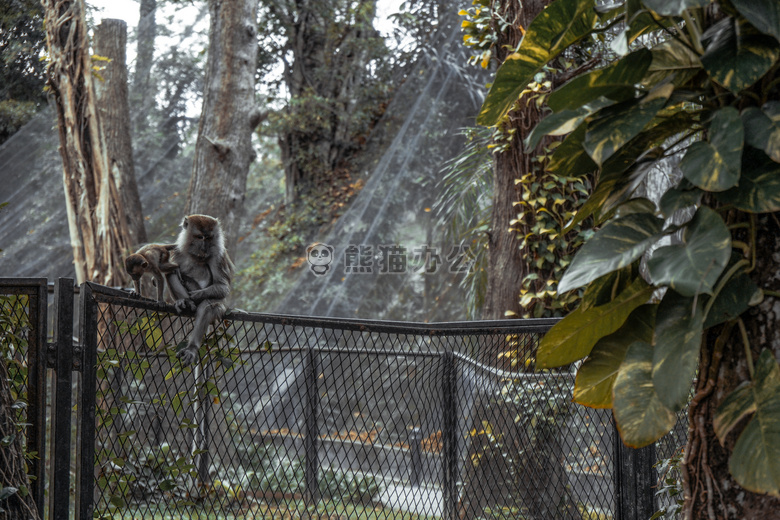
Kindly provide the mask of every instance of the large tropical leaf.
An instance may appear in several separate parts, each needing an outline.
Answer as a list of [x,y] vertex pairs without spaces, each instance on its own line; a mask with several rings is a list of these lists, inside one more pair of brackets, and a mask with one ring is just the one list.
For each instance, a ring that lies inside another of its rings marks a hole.
[[659,96],[651,99],[646,98],[616,105],[604,109],[594,116],[594,120],[589,123],[583,146],[595,163],[601,165],[618,150],[641,132],[664,106],[671,92],[671,84],[668,89]]
[[613,392],[613,413],[622,439],[629,447],[640,448],[651,444],[667,433],[676,423],[676,414],[667,408],[658,397],[652,379],[652,368],[653,346],[647,342],[637,341],[630,345],[614,383]]
[[657,13],[664,16],[678,16],[687,9],[702,7],[710,4],[711,0],[643,0],[644,5],[648,8]]
[[745,132],[745,139],[746,143],[754,147],[762,150],[771,158],[776,162],[780,162],[780,102],[776,101],[770,101],[762,106],[761,109],[754,107],[750,107],[743,111],[741,116],[744,124]]
[[564,135],[572,132],[591,114],[601,109],[614,103],[613,101],[604,97],[592,100],[592,103],[585,104],[574,110],[565,110],[549,115],[537,124],[525,140],[524,144],[525,148],[528,153],[535,149],[539,142],[545,135],[556,136]]
[[613,385],[619,369],[624,360],[629,346],[636,341],[652,342],[657,305],[647,304],[639,307],[632,312],[623,326],[614,333],[602,338],[596,343],[588,357],[577,372],[573,394],[573,400],[580,404],[594,408],[612,408]]
[[519,98],[522,92],[541,68],[568,47],[590,33],[599,17],[594,9],[594,0],[556,0],[540,13],[530,24],[517,52],[509,56],[498,70],[494,81],[477,118],[477,123],[486,126],[495,126]]
[[727,17],[708,30],[703,37],[703,42],[707,45],[705,54],[701,58],[702,64],[712,79],[736,94],[752,85],[762,77],[780,57],[780,43],[772,37],[761,33],[744,20]]
[[612,333],[622,326],[626,319],[635,308],[647,302],[654,289],[645,282],[641,277],[637,277],[631,285],[619,294],[609,303],[584,310],[578,308],[570,313],[553,327],[543,338],[538,349],[536,361],[539,368],[548,368],[566,365],[587,356],[597,341],[603,337]]
[[662,229],[664,221],[650,214],[633,214],[610,222],[589,239],[576,255],[558,285],[558,292],[560,293],[583,286],[612,271],[625,267],[641,256],[645,251],[663,235]]
[[557,89],[547,99],[547,105],[556,112],[564,110],[572,110],[584,106],[600,97],[604,97],[616,101],[626,101],[635,97],[635,85],[643,78],[653,59],[650,51],[643,48],[628,55],[610,66],[578,76]]
[[736,318],[746,311],[750,306],[758,303],[764,295],[746,273],[740,273],[733,277],[727,282],[716,296],[714,301],[706,317],[704,325],[705,329]]
[[780,369],[771,351],[765,348],[757,360],[752,382],[739,387],[727,397],[717,410],[713,425],[716,434],[722,443],[729,432],[750,414],[755,414],[740,435],[734,447],[729,463],[731,474],[742,487],[757,493],[768,493],[780,498]]
[[715,284],[731,256],[731,236],[728,228],[718,214],[707,206],[701,206],[685,229],[682,243],[663,247],[656,250],[647,265],[651,280],[657,285],[667,285],[684,296],[694,296],[698,294],[712,294]]
[[678,210],[686,208],[699,204],[702,195],[702,191],[695,187],[687,181],[683,180],[677,186],[666,191],[662,197],[660,203],[660,209],[664,216],[668,218]]
[[575,131],[568,135],[554,151],[548,166],[549,171],[560,175],[571,176],[575,176],[595,171],[598,167],[591,159],[582,146],[586,130],[586,124],[582,123]]
[[673,76],[674,85],[682,85],[703,69],[698,55],[676,39],[669,39],[652,48],[652,62],[642,83],[648,85],[655,85]]
[[681,410],[689,399],[694,376],[698,366],[703,327],[703,314],[701,300],[681,296],[673,290],[668,290],[658,308],[653,355],[652,379],[658,397],[665,406],[673,411]]
[[775,0],[731,0],[731,4],[755,27],[762,32],[773,36],[780,41],[780,3]]
[[716,112],[709,126],[708,140],[696,142],[691,145],[680,163],[680,167],[686,179],[696,186],[706,191],[715,192],[724,191],[736,186],[740,175],[744,133],[742,122],[738,111],[732,107],[725,107]]
[[743,153],[742,172],[738,186],[727,191],[717,194],[717,199],[726,204],[731,204],[741,210],[751,213],[764,213],[780,211],[780,164],[772,160],[763,152],[751,147],[746,147]]

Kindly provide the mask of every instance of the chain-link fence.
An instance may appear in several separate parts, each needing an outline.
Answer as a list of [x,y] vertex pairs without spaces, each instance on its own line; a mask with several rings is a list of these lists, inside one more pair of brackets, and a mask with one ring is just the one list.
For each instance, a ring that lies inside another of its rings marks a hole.
[[533,356],[540,337],[554,322],[549,320],[460,323],[435,325],[286,317],[234,312],[204,340],[199,364],[183,370],[174,353],[191,328],[193,319],[169,314],[166,306],[128,298],[121,293],[88,284],[82,296],[94,312],[94,332],[86,331],[85,354],[95,348],[95,392],[84,391],[97,411],[94,434],[95,459],[93,504],[97,512],[125,518],[199,517],[230,518],[505,518],[548,519],[612,518],[615,504],[612,455],[616,446],[610,414],[570,404],[573,375],[567,371],[533,372]]

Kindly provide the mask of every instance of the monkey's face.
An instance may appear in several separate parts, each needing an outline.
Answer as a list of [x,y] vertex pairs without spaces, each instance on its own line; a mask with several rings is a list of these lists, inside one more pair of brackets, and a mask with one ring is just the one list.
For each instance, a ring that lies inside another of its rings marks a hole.
[[182,226],[182,235],[184,235],[184,250],[199,260],[207,260],[213,255],[217,255],[222,254],[220,250],[223,246],[220,224],[218,220],[208,216],[202,215],[191,215],[183,219]]
[[126,272],[130,275],[132,279],[137,281],[148,269],[149,265],[146,259],[141,254],[132,254],[125,258],[125,266]]
[[315,243],[307,248],[307,260],[310,264],[310,268],[315,275],[323,275],[328,271],[333,260],[333,254],[334,248],[330,245],[319,243]]

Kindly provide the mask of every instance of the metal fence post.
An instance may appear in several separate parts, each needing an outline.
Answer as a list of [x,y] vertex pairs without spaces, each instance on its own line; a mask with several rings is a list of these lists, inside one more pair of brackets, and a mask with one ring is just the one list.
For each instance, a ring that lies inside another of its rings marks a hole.
[[317,376],[319,369],[318,352],[310,346],[307,351],[305,371],[306,401],[305,412],[305,423],[306,433],[304,439],[305,463],[305,501],[307,506],[316,504],[319,498],[318,472],[319,468],[318,451],[318,422],[317,417],[319,406],[319,397]]
[[76,520],[92,520],[95,506],[95,449],[97,384],[96,380],[98,336],[98,305],[93,295],[93,290],[89,283],[85,283],[80,286],[80,338],[82,347],[80,364],[81,370],[81,384],[78,402],[77,450],[76,515]]
[[52,400],[53,409],[52,420],[52,477],[50,483],[50,517],[56,520],[65,520],[69,519],[70,500],[69,491],[70,487],[72,388],[73,351],[74,285],[74,280],[69,278],[59,278],[55,287],[56,323],[56,332],[54,358],[55,379]]
[[639,449],[630,448],[624,445],[615,425],[614,430],[614,479],[616,520],[645,520],[651,517],[656,509],[653,487],[656,483],[655,461],[655,444]]
[[442,462],[443,498],[443,518],[448,520],[457,518],[457,505],[458,501],[457,482],[457,427],[456,376],[455,357],[452,351],[446,351],[442,356],[442,437],[443,447],[442,454],[444,458]]

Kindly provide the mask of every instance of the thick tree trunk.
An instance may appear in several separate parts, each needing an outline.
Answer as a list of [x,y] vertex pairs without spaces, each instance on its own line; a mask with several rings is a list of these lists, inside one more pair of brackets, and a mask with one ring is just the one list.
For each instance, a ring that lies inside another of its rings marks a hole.
[[106,146],[107,162],[122,201],[122,206],[131,244],[136,245],[147,241],[141,202],[138,190],[132,152],[131,130],[128,96],[126,59],[127,25],[123,20],[104,19],[94,32],[94,54],[111,59],[101,72],[102,80],[98,79],[95,83],[97,109],[102,126]]
[[50,60],[47,70],[48,82],[57,114],[68,220],[77,278],[80,283],[88,279],[108,285],[123,285],[128,281],[121,264],[123,256],[130,246],[123,210],[117,187],[108,167],[102,133],[96,109],[86,24],[82,0],[44,0],[45,22]]
[[[730,520],[735,519],[770,520],[780,517],[780,499],[749,492],[740,487],[731,476],[728,465],[730,454],[744,426],[736,428],[726,439],[725,446],[721,446],[712,428],[715,411],[724,398],[749,377],[744,345],[738,326],[726,326],[706,337],[702,350],[696,393],[689,411],[690,428],[684,468],[686,505],[685,518],[692,520]],[[751,275],[760,288],[776,291],[780,280],[780,226],[773,215],[759,215],[757,219],[756,266]],[[766,296],[763,302],[741,317],[744,321],[753,360],[757,359],[762,349],[770,349],[780,361],[780,302],[776,296]]]
[[[488,255],[487,282],[484,307],[482,314],[483,319],[499,319],[509,315],[517,317],[523,315],[519,303],[521,282],[527,273],[526,262],[520,247],[520,236],[523,232],[524,224],[512,224],[519,214],[515,204],[521,197],[515,186],[515,180],[530,172],[532,154],[526,154],[523,150],[523,140],[542,116],[535,103],[521,103],[519,108],[510,112],[503,126],[504,133],[515,132],[507,150],[494,154],[494,195]],[[494,47],[497,60],[501,63],[516,49],[522,39],[523,31],[551,0],[532,0],[521,2],[517,0],[502,0],[497,8],[500,19],[496,19],[497,26],[507,20],[512,21],[504,31],[497,31],[499,38]]]
[[256,156],[251,143],[251,136],[261,117],[261,112],[255,102],[255,77],[257,62],[257,0],[238,0],[230,2],[209,0],[209,10],[211,18],[208,59],[206,68],[204,97],[188,199],[188,212],[212,215],[221,220],[229,251],[236,242],[239,222],[243,207],[249,166]]
[[136,136],[148,127],[148,115],[155,102],[151,79],[151,71],[153,63],[154,46],[156,34],[156,12],[157,4],[156,0],[140,0],[139,21],[137,29],[137,40],[136,65],[132,88],[132,93],[134,104],[138,111],[134,112],[133,126]]

